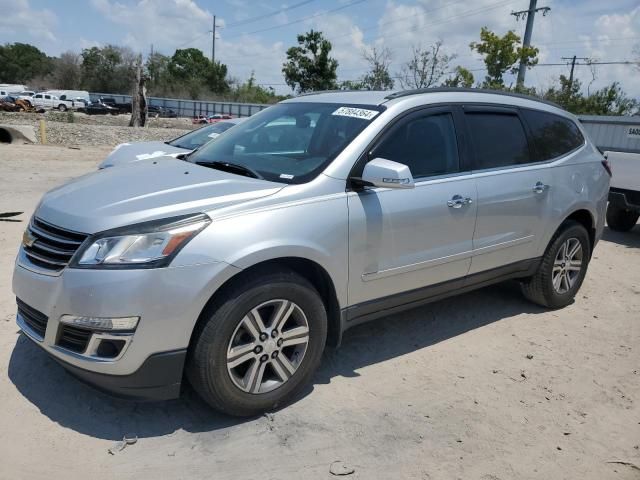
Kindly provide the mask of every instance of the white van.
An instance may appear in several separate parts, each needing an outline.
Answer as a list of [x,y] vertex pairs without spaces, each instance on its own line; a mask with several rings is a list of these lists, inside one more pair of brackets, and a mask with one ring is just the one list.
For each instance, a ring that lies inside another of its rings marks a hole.
[[24,85],[14,84],[0,84],[0,95],[3,96],[11,95],[11,94],[24,91],[28,89],[28,87]]

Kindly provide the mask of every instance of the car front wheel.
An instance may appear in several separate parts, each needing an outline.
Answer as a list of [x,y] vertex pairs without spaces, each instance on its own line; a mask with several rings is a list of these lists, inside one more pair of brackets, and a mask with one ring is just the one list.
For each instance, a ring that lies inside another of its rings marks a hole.
[[306,279],[292,272],[277,272],[258,276],[227,289],[205,311],[192,340],[186,374],[191,384],[199,395],[214,408],[235,416],[249,416],[259,414],[290,402],[310,380],[320,361],[327,334],[327,317],[324,305],[317,291]]

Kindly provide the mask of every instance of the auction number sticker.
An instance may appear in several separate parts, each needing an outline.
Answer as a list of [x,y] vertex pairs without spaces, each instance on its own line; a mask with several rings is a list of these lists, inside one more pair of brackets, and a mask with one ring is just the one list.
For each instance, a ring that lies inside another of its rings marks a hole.
[[630,127],[629,128],[627,134],[628,137],[635,138],[640,138],[640,126],[632,126]]
[[351,107],[340,107],[331,114],[334,115],[343,116],[357,118],[365,120],[370,120],[376,116],[379,112],[378,111],[359,108]]

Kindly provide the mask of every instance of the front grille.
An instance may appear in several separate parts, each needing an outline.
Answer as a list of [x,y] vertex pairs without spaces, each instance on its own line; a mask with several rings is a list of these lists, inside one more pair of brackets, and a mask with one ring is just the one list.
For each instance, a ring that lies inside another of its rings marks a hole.
[[44,314],[27,305],[19,299],[16,299],[18,307],[18,313],[22,318],[25,324],[36,334],[42,339],[44,337],[48,321],[48,317]]
[[28,229],[28,233],[32,241],[30,245],[23,243],[24,252],[30,261],[34,264],[45,269],[55,271],[60,271],[67,266],[71,258],[86,238],[86,234],[70,231],[54,226],[34,217],[31,221]]
[[78,353],[84,353],[86,349],[91,336],[92,332],[88,330],[75,327],[74,326],[64,325],[62,328],[57,344],[59,346]]

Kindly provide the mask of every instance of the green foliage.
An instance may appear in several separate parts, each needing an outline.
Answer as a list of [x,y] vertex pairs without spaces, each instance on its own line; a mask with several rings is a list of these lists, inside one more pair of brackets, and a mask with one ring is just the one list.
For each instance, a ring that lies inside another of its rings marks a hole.
[[298,46],[292,47],[287,50],[287,60],[282,69],[286,84],[299,93],[321,90],[328,90],[337,88],[336,82],[338,62],[329,56],[332,47],[330,42],[324,38],[322,32],[312,30],[307,33],[297,36]]
[[371,90],[389,90],[393,88],[394,82],[389,72],[389,67],[392,55],[390,50],[386,48],[379,49],[374,46],[370,52],[366,51],[363,52],[363,58],[369,63],[369,70],[364,76],[361,81],[362,89]]
[[504,82],[503,77],[505,73],[509,72],[513,74],[517,72],[519,63],[521,58],[525,66],[531,66],[538,63],[537,55],[539,51],[537,48],[531,46],[525,47],[520,46],[520,37],[511,30],[507,32],[504,36],[500,36],[491,31],[486,27],[482,27],[480,35],[480,42],[471,42],[469,47],[484,56],[484,61],[488,73],[482,86],[485,88],[500,89],[504,88]]
[[40,77],[46,75],[51,68],[52,60],[36,47],[28,44],[20,43],[0,45],[0,83],[19,84],[25,84],[35,77]]
[[196,99],[205,91],[223,93],[229,91],[229,85],[226,79],[227,73],[227,66],[217,61],[214,65],[200,50],[195,48],[189,48],[187,49],[178,49],[167,63],[166,70],[169,75],[169,83],[179,84],[185,88],[191,98]]
[[232,101],[251,103],[275,103],[287,97],[275,95],[275,91],[272,87],[264,88],[256,84],[255,74],[252,72],[250,78],[245,83],[237,84],[232,90],[231,95]]
[[638,111],[640,104],[637,100],[629,98],[621,88],[617,81],[591,94],[585,96],[581,92],[581,82],[576,79],[571,84],[566,76],[561,75],[559,79],[560,87],[553,86],[541,95],[545,99],[555,102],[567,110],[575,114],[606,115],[631,115]]
[[447,87],[466,88],[471,88],[473,85],[475,80],[472,72],[465,68],[461,66],[457,66],[454,71],[454,75],[443,82],[443,86]]
[[135,73],[134,67],[135,61],[135,56],[131,50],[127,48],[113,45],[108,45],[102,48],[94,47],[83,50],[81,54],[82,62],[80,69],[81,73],[81,84],[84,89],[95,92],[114,93],[130,92]]
[[339,85],[339,89],[342,90],[354,91],[361,90],[367,90],[362,80],[344,80],[346,81],[342,81]]
[[59,58],[53,58],[53,68],[51,74],[51,79],[57,89],[80,89],[81,83],[80,56],[73,52],[63,52]]

